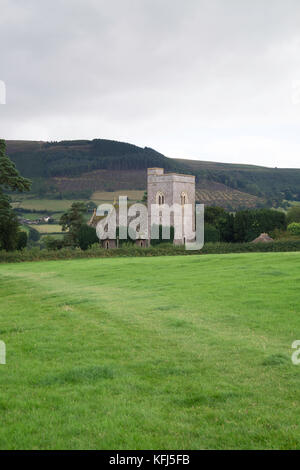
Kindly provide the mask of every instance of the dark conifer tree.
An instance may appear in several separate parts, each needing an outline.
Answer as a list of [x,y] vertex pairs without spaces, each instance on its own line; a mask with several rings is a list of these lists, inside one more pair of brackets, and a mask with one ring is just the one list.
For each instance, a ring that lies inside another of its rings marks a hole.
[[6,145],[4,140],[0,139],[0,249],[11,250],[17,248],[19,236],[19,225],[17,217],[12,208],[10,203],[10,199],[4,191],[6,190],[17,191],[21,192],[30,190],[30,181],[27,179],[22,177],[16,168],[15,165],[6,154]]

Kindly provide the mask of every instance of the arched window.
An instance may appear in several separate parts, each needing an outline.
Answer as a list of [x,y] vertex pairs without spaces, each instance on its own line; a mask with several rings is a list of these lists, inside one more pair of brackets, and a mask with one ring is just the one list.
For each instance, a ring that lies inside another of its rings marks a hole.
[[161,205],[165,204],[165,197],[163,193],[162,192],[158,192],[156,195],[156,204]]
[[186,193],[184,192],[182,192],[180,197],[181,203],[181,205],[184,205],[188,203],[188,198]]

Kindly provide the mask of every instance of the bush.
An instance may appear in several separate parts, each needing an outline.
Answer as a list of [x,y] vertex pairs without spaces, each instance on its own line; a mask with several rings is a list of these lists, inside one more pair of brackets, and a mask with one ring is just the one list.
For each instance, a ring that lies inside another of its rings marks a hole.
[[59,250],[63,248],[64,244],[64,240],[62,239],[58,239],[50,236],[46,236],[43,241],[47,250]]
[[287,220],[288,224],[291,224],[293,222],[300,223],[300,206],[294,206],[288,210],[287,216]]
[[300,223],[292,222],[294,223],[289,224],[287,229],[291,234],[296,236],[300,236]]
[[279,241],[284,241],[295,240],[294,236],[292,236],[292,234],[286,230],[275,229],[275,230],[269,233],[269,234],[273,240]]
[[294,252],[300,251],[300,240],[289,240],[287,241],[277,241],[266,243],[206,243],[201,251],[202,254],[225,254],[232,253],[267,252]]

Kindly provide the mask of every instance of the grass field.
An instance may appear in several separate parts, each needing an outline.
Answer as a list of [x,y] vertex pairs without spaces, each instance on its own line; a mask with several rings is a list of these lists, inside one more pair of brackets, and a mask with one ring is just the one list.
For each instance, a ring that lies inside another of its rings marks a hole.
[[[20,208],[39,211],[47,211],[61,213],[70,208],[73,202],[83,202],[87,204],[88,200],[74,200],[64,199],[60,200],[56,199],[44,199],[34,198],[30,199],[27,195],[17,195],[19,196],[14,196],[12,206],[15,208]],[[98,204],[106,202],[113,202],[115,199],[118,200],[119,195],[127,195],[129,201],[137,201],[142,199],[145,191],[131,190],[125,190],[123,191],[108,192],[102,191],[98,191],[94,192],[90,200]],[[42,215],[38,213],[32,214],[24,214],[24,217],[34,219]]]
[[[30,210],[45,211],[50,211],[61,212],[65,211],[70,208],[73,202],[85,202],[83,201],[79,201],[63,199],[64,200],[48,199],[31,199],[23,198],[19,197],[19,201],[14,201],[11,205],[15,208],[21,208]],[[38,218],[39,214],[35,214],[35,218]]]
[[62,233],[53,232],[55,233],[40,233],[41,237],[40,240],[43,240],[45,236],[46,237],[49,237],[61,240],[62,238],[63,240],[65,232],[60,232]]
[[53,224],[43,224],[39,225],[35,225],[34,228],[39,232],[42,234],[61,233],[62,231],[62,227],[61,225]]
[[24,225],[20,225],[20,230],[27,233],[29,236],[29,226],[25,224]]
[[22,217],[30,220],[35,220],[39,218],[42,218],[45,214],[33,212],[34,213],[27,212],[29,213],[24,213],[23,212]]
[[288,201],[291,206],[299,206],[300,205],[300,201]]
[[299,406],[300,368],[291,363],[291,343],[300,337],[300,253],[267,253],[263,254],[218,255],[179,257],[75,260],[0,265],[0,295],[1,299],[0,336],[7,346],[7,365],[0,365],[1,407],[0,449],[254,449],[267,448],[300,449]]
[[120,195],[121,196],[127,195],[129,201],[141,201],[144,195],[144,191],[132,190],[124,190],[122,191],[107,192],[101,191],[95,191],[91,197],[91,201],[92,199],[95,203],[108,202],[113,202],[116,198],[117,202]]

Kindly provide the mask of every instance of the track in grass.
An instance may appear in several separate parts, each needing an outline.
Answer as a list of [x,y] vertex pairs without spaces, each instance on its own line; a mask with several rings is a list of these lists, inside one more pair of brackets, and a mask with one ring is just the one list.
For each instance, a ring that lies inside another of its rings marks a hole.
[[0,295],[1,299],[0,340],[5,341],[7,349],[7,365],[0,365],[1,409],[0,447],[10,449],[90,449],[144,449],[299,448],[298,403],[300,368],[291,363],[291,343],[300,337],[299,299],[300,253],[267,253],[261,254],[218,255],[179,257],[75,260],[0,265]]

